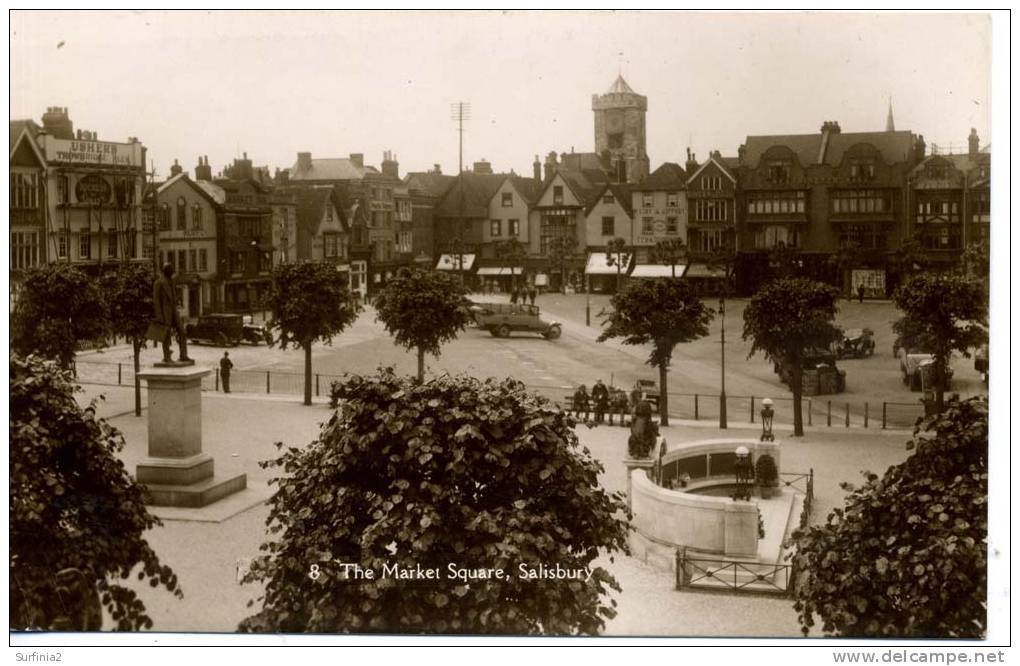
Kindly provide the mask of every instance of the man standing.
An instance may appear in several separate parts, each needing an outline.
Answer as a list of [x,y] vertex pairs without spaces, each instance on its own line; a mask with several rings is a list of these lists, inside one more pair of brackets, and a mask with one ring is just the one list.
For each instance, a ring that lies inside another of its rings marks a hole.
[[537,290],[533,285],[528,288],[528,297],[532,306],[535,304],[535,300],[537,295]]
[[230,393],[230,375],[233,364],[229,357],[229,353],[225,351],[220,361],[220,374],[224,393]]
[[187,344],[186,337],[176,305],[175,289],[173,283],[174,268],[172,264],[164,263],[160,277],[155,281],[153,289],[153,300],[155,321],[165,327],[166,331],[162,339],[163,363],[173,363],[171,351],[171,334],[175,332],[179,345],[179,362],[192,362],[187,353]]
[[607,388],[604,384],[601,379],[598,379],[591,392],[591,397],[594,404],[595,420],[596,423],[602,423],[609,406],[609,392]]
[[857,288],[857,292],[859,303],[863,303],[864,298],[865,294],[865,287],[863,283],[859,283]]

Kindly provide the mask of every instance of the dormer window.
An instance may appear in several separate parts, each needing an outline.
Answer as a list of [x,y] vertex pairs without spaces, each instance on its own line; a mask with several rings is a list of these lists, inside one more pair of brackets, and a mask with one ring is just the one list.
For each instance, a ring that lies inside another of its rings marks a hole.
[[769,179],[771,183],[781,184],[789,182],[790,174],[789,164],[785,162],[771,162],[769,165]]
[[874,178],[875,170],[874,162],[855,162],[850,165],[850,178],[853,180],[869,180]]
[[512,192],[505,192],[501,194],[501,207],[513,207],[513,196]]
[[558,185],[553,187],[553,198],[554,204],[563,204],[563,187]]
[[926,168],[926,177],[933,179],[944,179],[946,176],[946,169],[944,164],[929,164]]

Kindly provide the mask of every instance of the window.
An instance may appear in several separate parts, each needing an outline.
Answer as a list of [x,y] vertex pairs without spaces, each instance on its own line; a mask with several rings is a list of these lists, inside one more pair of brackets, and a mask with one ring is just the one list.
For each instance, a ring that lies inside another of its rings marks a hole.
[[118,256],[118,236],[116,231],[108,231],[107,236],[107,256],[114,258]]
[[185,199],[182,197],[177,200],[176,209],[176,230],[184,230],[187,228],[186,217],[187,208]]
[[327,258],[333,258],[338,256],[339,252],[338,234],[329,233],[324,235],[324,256]]
[[747,213],[753,215],[767,215],[787,213],[805,213],[806,193],[802,191],[787,191],[785,192],[757,192],[749,193]]
[[647,217],[642,217],[642,234],[651,234],[653,226],[653,221],[652,217]]
[[498,237],[502,235],[502,227],[501,220],[491,220],[490,225],[490,235],[494,237]]
[[707,175],[702,177],[701,182],[701,186],[703,190],[722,190],[722,177],[718,175],[710,176]]
[[398,233],[398,252],[405,253],[409,253],[413,251],[413,233],[410,231],[402,231]]
[[37,179],[36,174],[11,173],[10,178],[10,183],[11,187],[10,196],[10,208],[33,209],[37,208],[38,201]]
[[82,230],[79,235],[79,259],[91,259],[91,236],[89,230]]
[[946,166],[943,164],[930,164],[925,168],[926,177],[932,179],[942,179],[946,178]]
[[607,190],[603,196],[603,203],[608,204],[612,204],[615,200],[614,196],[612,192]]
[[196,231],[201,231],[203,225],[202,214],[202,210],[199,204],[195,204],[192,209],[192,229]]
[[203,248],[198,250],[198,258],[199,262],[198,266],[198,270],[204,272],[208,270],[207,254],[207,250]]
[[887,193],[879,190],[833,190],[832,195],[832,213],[841,214],[849,213],[854,214],[885,213],[889,208],[889,199]]
[[778,246],[782,244],[788,247],[797,247],[799,244],[799,233],[789,229],[785,226],[776,225],[760,228],[755,234],[755,248],[760,249],[770,249]]
[[845,247],[852,245],[867,249],[884,249],[886,238],[881,226],[872,224],[844,224],[840,230],[839,238],[840,246]]
[[197,249],[189,249],[189,258],[188,258],[190,270],[192,272],[198,272],[197,253]]
[[138,234],[137,229],[132,228],[127,231],[127,249],[129,258],[133,259],[137,258]]
[[667,208],[675,208],[679,207],[679,195],[676,193],[668,193],[667,196]]
[[507,235],[513,237],[518,236],[520,232],[519,223],[519,219],[509,219],[508,224]]
[[69,244],[68,231],[61,231],[57,233],[57,258],[66,258],[68,255]]
[[177,262],[178,270],[181,274],[188,271],[187,256],[186,250],[182,249],[177,251]]
[[11,232],[11,241],[10,260],[12,269],[22,269],[34,266],[39,263],[39,232]]
[[666,218],[667,233],[676,234],[678,229],[678,220],[676,216],[671,216]]
[[722,229],[701,229],[690,231],[688,240],[688,244],[693,251],[698,252],[712,252],[727,246],[726,239],[726,231]]
[[501,203],[502,207],[513,207],[513,196],[512,192],[505,192],[501,194]]
[[619,149],[623,148],[624,140],[624,133],[612,133],[608,135],[608,147],[611,149]]
[[602,236],[615,236],[615,218],[611,216],[602,217]]
[[553,196],[554,204],[563,204],[563,187],[558,185],[553,187]]
[[700,199],[696,201],[695,210],[695,221],[702,222],[726,221],[728,216],[727,205],[727,200]]
[[261,273],[270,272],[272,269],[272,251],[262,251],[257,255],[259,263],[258,270]]
[[654,203],[654,195],[651,193],[643,193],[642,198],[642,208],[649,208],[653,207]]
[[246,271],[245,260],[245,256],[243,252],[235,252],[237,251],[231,253],[231,273],[242,273]]
[[58,191],[58,203],[68,203],[69,199],[69,185],[68,176],[64,175],[60,175],[57,179]]
[[169,204],[164,203],[160,205],[159,214],[159,231],[169,231],[171,228]]
[[790,173],[789,163],[784,162],[771,162],[769,165],[769,179],[771,182],[781,184],[789,181]]
[[154,250],[152,245],[145,243],[147,244],[143,244],[143,258],[148,259],[152,259],[154,255]]

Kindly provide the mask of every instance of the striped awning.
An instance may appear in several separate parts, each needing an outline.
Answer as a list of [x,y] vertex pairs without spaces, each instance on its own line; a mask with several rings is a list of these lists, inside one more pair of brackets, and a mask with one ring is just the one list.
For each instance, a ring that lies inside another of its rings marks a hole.
[[479,268],[476,273],[478,275],[504,275],[508,276],[513,275],[523,275],[523,267],[519,266],[509,267],[485,266]]
[[679,278],[682,277],[687,266],[684,264],[677,264],[673,266],[658,264],[637,264],[628,277],[637,278],[669,278],[674,277],[674,267],[675,269],[675,277]]

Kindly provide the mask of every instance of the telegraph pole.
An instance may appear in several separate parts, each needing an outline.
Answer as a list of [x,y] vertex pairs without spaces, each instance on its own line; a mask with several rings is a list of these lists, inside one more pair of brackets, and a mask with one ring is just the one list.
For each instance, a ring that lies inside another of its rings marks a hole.
[[[155,274],[159,275],[160,270],[159,259],[157,248],[158,242],[158,205],[156,188],[154,187],[155,183],[156,174],[154,166],[154,161],[150,160],[150,171],[144,174],[150,177],[149,184],[153,186],[152,191],[151,214],[152,250],[152,258]],[[143,184],[143,202],[145,195],[144,189],[147,189]]]
[[727,429],[727,410],[725,384],[725,346],[726,342],[725,337],[725,293],[720,297],[721,343],[721,387],[720,396],[719,425],[720,429]]
[[462,285],[464,284],[463,265],[464,239],[464,205],[463,150],[464,120],[470,120],[471,112],[471,104],[461,101],[451,105],[451,118],[457,122],[458,128],[458,177],[460,181],[459,186],[459,205],[457,254],[456,259],[458,270],[458,276]]

